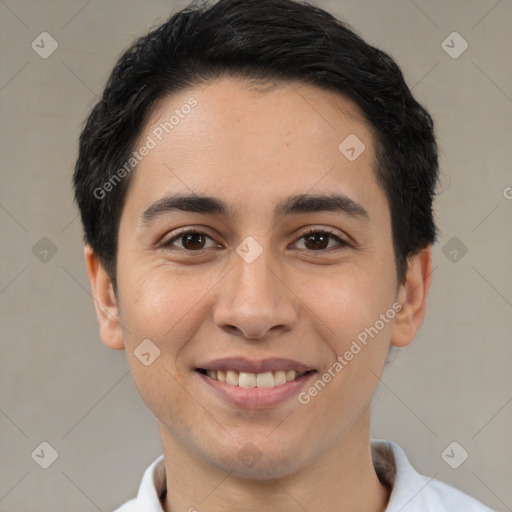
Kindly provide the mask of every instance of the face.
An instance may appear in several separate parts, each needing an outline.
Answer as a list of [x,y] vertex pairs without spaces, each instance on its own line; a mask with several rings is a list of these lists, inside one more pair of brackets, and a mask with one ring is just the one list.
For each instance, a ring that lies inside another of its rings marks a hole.
[[[344,439],[368,436],[368,409],[394,335],[399,340],[400,318],[396,301],[405,302],[407,291],[397,283],[389,209],[384,192],[375,181],[375,140],[355,104],[339,95],[301,84],[287,84],[261,92],[242,82],[226,78],[166,98],[157,105],[138,142],[153,146],[142,159],[132,177],[120,223],[117,270],[119,326],[103,328],[102,340],[114,348],[125,348],[138,391],[159,422],[163,444],[182,447],[201,463],[249,477],[285,476],[305,468],[342,445]],[[162,127],[175,115],[172,127]]]

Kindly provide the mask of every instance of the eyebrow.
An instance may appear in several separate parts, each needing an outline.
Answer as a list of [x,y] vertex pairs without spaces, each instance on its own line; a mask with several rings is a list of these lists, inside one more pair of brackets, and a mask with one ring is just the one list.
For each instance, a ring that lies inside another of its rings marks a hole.
[[[369,220],[369,215],[361,204],[342,194],[323,194],[317,195],[301,194],[288,197],[274,207],[274,217],[279,218],[289,215],[322,212],[339,212],[364,220]],[[179,194],[165,197],[155,202],[142,213],[141,218],[144,224],[148,224],[153,220],[163,215],[176,211],[181,211],[204,214],[211,214],[224,217],[234,217],[234,209],[219,199],[208,196],[193,194],[186,195]]]

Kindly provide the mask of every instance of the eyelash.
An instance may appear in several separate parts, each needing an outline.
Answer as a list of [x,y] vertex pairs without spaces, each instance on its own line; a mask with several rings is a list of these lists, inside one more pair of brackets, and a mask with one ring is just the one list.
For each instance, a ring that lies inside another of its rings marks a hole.
[[298,240],[300,240],[304,238],[313,234],[317,234],[328,235],[339,243],[339,245],[345,247],[345,246],[349,246],[349,243],[342,239],[338,236],[332,231],[328,229],[325,229],[311,228],[300,236]]
[[[313,234],[328,235],[338,243],[340,247],[334,250],[341,250],[352,245],[342,239],[333,232],[327,229],[312,228],[300,235],[295,243]],[[192,234],[195,235],[203,235],[211,239],[213,238],[201,231],[193,229],[187,229],[176,234],[170,239],[162,244],[162,247],[167,248],[172,248],[173,243],[186,235]],[[199,253],[207,249],[189,250],[181,248],[177,248],[176,250],[184,251],[188,253]],[[320,253],[330,251],[333,249],[331,248],[327,249],[313,250],[306,250],[307,252],[316,253]]]

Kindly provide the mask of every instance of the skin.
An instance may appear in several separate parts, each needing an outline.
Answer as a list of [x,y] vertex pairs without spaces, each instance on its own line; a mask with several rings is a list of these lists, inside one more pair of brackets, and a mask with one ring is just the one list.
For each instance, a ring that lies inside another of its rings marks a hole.
[[[140,137],[141,144],[157,125],[193,96],[199,103],[142,161],[132,177],[119,227],[116,298],[110,279],[90,246],[85,248],[86,264],[96,303],[102,341],[112,349],[125,349],[138,392],[157,419],[166,463],[167,493],[164,510],[251,511],[346,510],[385,511],[390,490],[379,482],[372,463],[369,439],[370,401],[384,366],[390,345],[402,348],[412,341],[423,320],[432,267],[430,246],[410,258],[405,283],[397,283],[389,207],[375,176],[375,143],[368,125],[355,104],[344,96],[299,83],[283,84],[263,91],[237,79],[223,78],[163,99],[158,103]],[[304,362],[319,371],[303,390],[326,371],[366,327],[372,326],[398,300],[403,309],[305,406],[295,396],[271,408],[251,410],[231,405],[213,393],[194,370],[199,363],[227,356],[243,356],[250,359],[282,357]],[[318,211],[274,217],[274,206],[289,195],[306,194],[343,194],[366,209],[367,219],[338,211]],[[140,217],[151,205],[167,195],[191,193],[219,198],[233,209],[233,217],[173,210],[145,222]],[[355,134],[367,147],[355,161],[349,161],[337,148],[349,134]],[[160,356],[147,367],[133,355],[138,345],[148,337],[160,350]],[[243,260],[235,250],[248,235],[256,240],[263,251],[251,264]],[[328,229],[349,245],[341,245],[332,237],[319,248],[303,237],[308,228]],[[260,460],[249,468],[236,454],[249,442],[262,454]],[[179,237],[166,247],[161,244],[172,240],[181,228],[193,227],[208,236],[190,243]]]

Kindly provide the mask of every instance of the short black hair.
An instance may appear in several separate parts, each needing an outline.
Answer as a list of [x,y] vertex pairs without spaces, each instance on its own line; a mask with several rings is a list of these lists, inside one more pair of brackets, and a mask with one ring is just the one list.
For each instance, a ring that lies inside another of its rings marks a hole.
[[126,193],[132,174],[126,166],[147,120],[157,101],[168,95],[223,77],[231,77],[260,82],[299,82],[342,94],[355,102],[363,113],[376,140],[376,177],[387,198],[390,210],[397,274],[400,284],[405,279],[408,258],[435,241],[437,237],[432,205],[438,178],[438,158],[432,118],[426,110],[414,99],[399,67],[389,55],[367,43],[346,24],[320,8],[301,0],[220,0],[213,4],[195,2],[173,15],[163,24],[137,40],[120,57],[109,77],[100,101],[95,105],[85,124],[79,140],[79,153],[74,172],[75,198],[80,210],[86,243],[90,244],[115,284],[116,255],[119,224]]

